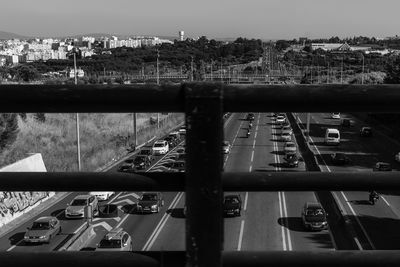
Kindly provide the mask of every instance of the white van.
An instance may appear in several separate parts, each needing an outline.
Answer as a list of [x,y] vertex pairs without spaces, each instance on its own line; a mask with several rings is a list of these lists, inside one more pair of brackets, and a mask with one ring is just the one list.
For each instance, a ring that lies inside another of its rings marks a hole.
[[331,128],[327,128],[329,129],[326,129],[325,138],[325,144],[330,145],[339,145],[340,143],[340,133],[338,129]]

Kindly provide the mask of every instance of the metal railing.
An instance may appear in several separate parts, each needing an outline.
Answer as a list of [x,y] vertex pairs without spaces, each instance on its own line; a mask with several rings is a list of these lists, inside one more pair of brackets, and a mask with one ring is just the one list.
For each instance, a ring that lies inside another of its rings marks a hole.
[[0,189],[12,191],[82,191],[103,190],[126,191],[154,190],[167,191],[186,191],[187,216],[186,223],[186,252],[170,252],[100,253],[92,252],[0,253],[1,266],[41,266],[45,265],[58,266],[106,266],[114,264],[121,266],[298,266],[392,266],[400,262],[400,251],[312,251],[278,252],[274,251],[256,252],[245,251],[223,252],[223,229],[222,206],[223,191],[277,191],[356,190],[381,189],[400,190],[400,180],[397,173],[342,173],[294,172],[237,173],[223,172],[221,148],[223,133],[222,112],[271,112],[282,111],[305,112],[329,112],[339,110],[343,112],[400,112],[400,85],[361,86],[357,85],[270,85],[236,86],[217,83],[187,83],[189,84],[154,86],[148,85],[88,86],[0,85],[0,112],[58,112],[100,112],[184,112],[186,116],[187,135],[186,144],[186,173],[142,173],[138,174],[80,173],[0,173]]

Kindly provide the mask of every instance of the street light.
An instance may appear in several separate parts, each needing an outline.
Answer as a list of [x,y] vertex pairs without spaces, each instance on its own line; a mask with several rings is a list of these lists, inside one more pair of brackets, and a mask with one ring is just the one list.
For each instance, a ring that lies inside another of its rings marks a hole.
[[[77,145],[77,155],[78,167],[78,171],[81,171],[80,146],[80,138],[79,131],[80,133],[79,126],[79,113],[76,113],[76,127]],[[76,51],[74,47],[74,55],[73,53],[74,59],[74,80],[76,86],[77,84],[77,74],[76,57]]]

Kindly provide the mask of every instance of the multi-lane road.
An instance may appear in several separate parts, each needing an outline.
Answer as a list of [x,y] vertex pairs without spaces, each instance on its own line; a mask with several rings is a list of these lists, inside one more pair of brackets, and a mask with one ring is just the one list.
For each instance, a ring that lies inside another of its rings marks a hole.
[[[306,201],[318,201],[314,192],[240,192],[243,203],[241,216],[225,218],[224,250],[333,250],[337,248],[331,231],[311,232],[304,229],[301,219],[301,209]],[[136,214],[135,205],[141,192],[117,192],[106,202],[119,205],[119,216],[115,218],[95,218],[93,222],[96,235],[89,243],[86,249],[93,249],[105,233],[115,227],[121,227],[133,237],[133,249],[137,251],[148,250],[185,250],[185,219],[183,211],[185,197],[183,192],[164,192],[165,205],[158,214]],[[274,125],[272,114],[256,113],[250,137],[246,137],[248,125],[245,114],[232,114],[225,122],[225,137],[232,145],[230,153],[224,157],[224,171],[257,172],[304,171],[305,167],[302,161],[297,168],[286,168],[283,162],[283,144],[280,140],[280,129]],[[333,125],[339,129],[338,121],[330,119],[330,114],[312,114],[311,143],[316,154],[320,154],[319,163],[323,171],[372,171],[372,165],[377,159],[393,162],[392,153],[400,149],[400,145],[377,132],[369,139],[358,137],[360,122],[354,119],[355,125],[348,129],[342,130],[342,144],[338,147],[327,147],[322,143],[324,129]],[[344,211],[353,216],[353,224],[360,249],[398,249],[400,242],[395,230],[400,221],[396,207],[400,207],[400,198],[394,193],[384,195],[376,205],[372,206],[366,203],[368,192],[333,192]],[[6,234],[0,238],[0,251],[58,251],[70,236],[86,223],[82,220],[67,220],[64,216],[64,209],[73,197],[86,192],[73,192],[31,220]],[[24,233],[35,218],[51,214],[61,220],[62,231],[50,244],[36,245],[28,245],[23,242]],[[352,160],[351,165],[344,167],[333,166],[329,160],[330,151],[346,151]],[[299,122],[304,123],[306,118],[304,114],[298,114]],[[160,163],[156,163],[148,171],[155,170]],[[109,172],[116,172],[118,166],[114,166]],[[163,157],[158,157],[156,161],[162,161]]]

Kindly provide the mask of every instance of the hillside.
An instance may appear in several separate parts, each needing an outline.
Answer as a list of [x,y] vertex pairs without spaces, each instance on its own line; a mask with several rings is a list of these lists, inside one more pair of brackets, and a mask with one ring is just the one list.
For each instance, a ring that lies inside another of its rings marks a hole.
[[30,37],[25,36],[13,33],[2,31],[0,31],[0,40],[18,39],[29,39]]

